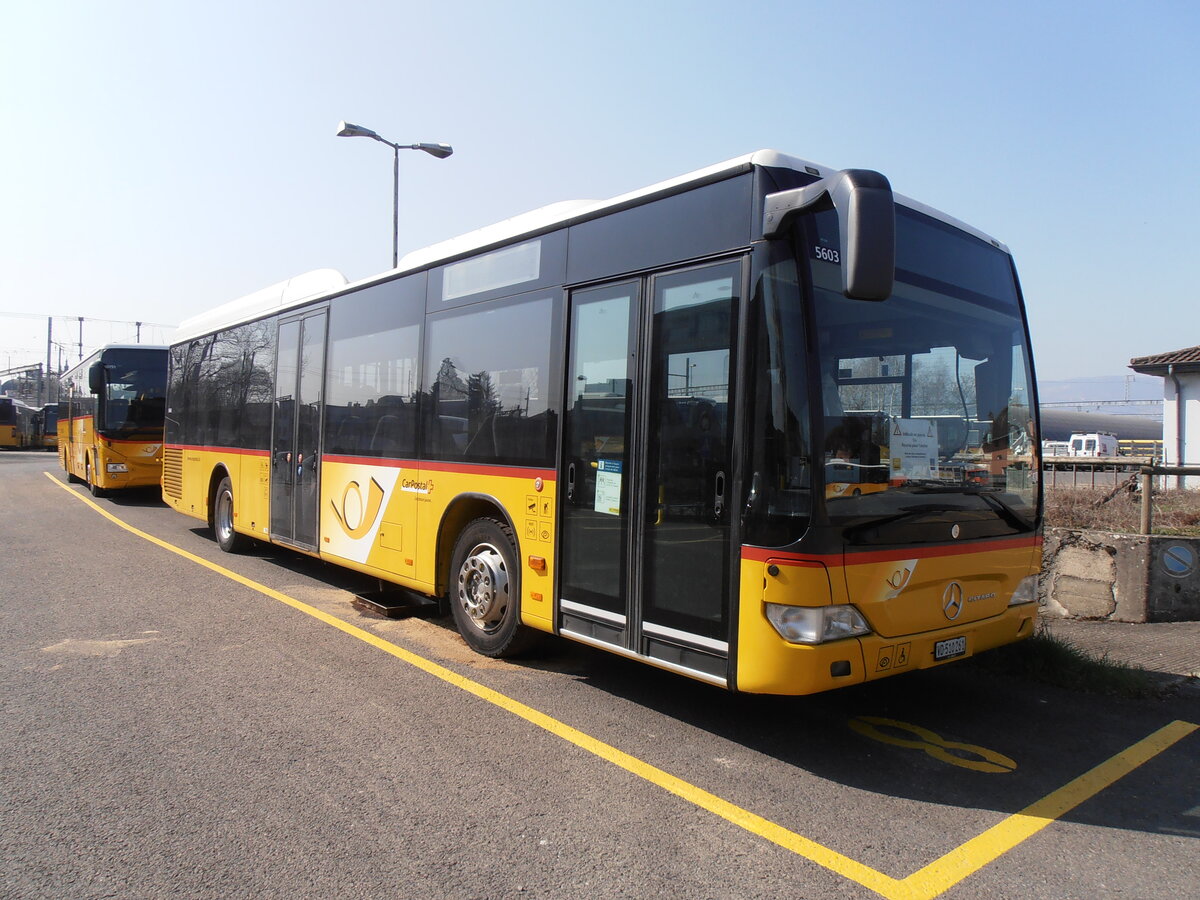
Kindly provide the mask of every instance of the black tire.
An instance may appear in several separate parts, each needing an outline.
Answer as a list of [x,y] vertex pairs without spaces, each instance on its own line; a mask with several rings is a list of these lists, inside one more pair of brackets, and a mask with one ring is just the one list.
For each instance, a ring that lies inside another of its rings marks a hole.
[[248,539],[235,531],[234,527],[232,482],[229,477],[224,477],[219,484],[213,499],[213,510],[212,527],[216,541],[221,550],[228,553],[237,553],[243,551],[249,543]]
[[85,482],[89,490],[93,497],[100,498],[105,497],[106,491],[98,486],[95,482],[93,476],[93,469],[90,460],[84,464],[86,476]]
[[528,650],[536,640],[536,633],[520,623],[520,572],[515,542],[510,528],[495,519],[481,518],[471,522],[458,537],[452,556],[449,576],[448,599],[457,629],[470,647],[482,655],[494,658],[513,657]]

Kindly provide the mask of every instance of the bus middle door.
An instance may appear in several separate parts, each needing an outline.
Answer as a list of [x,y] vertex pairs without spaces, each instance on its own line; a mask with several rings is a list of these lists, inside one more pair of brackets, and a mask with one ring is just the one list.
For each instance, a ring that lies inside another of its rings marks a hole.
[[315,550],[317,546],[321,438],[323,415],[322,379],[325,353],[327,312],[323,310],[280,321],[278,333],[270,483],[271,538],[302,549]]

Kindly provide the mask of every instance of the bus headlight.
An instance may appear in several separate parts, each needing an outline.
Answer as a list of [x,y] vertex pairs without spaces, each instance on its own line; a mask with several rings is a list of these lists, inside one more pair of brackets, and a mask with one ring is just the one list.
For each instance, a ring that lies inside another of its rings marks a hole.
[[1024,578],[1020,581],[1009,602],[1010,606],[1018,605],[1027,603],[1036,602],[1038,598],[1038,576],[1032,575]]
[[124,473],[128,472],[127,464],[123,463],[116,463],[110,462],[106,464],[107,473],[111,474]]
[[790,643],[815,644],[869,633],[870,629],[862,615],[852,606],[799,607],[766,602],[766,616],[779,634]]

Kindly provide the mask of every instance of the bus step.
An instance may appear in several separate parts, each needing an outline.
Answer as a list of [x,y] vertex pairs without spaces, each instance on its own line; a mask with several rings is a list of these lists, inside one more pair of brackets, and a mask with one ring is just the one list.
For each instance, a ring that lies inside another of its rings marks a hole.
[[357,609],[395,619],[411,617],[438,617],[441,613],[441,604],[435,599],[400,589],[392,589],[357,593],[351,604]]

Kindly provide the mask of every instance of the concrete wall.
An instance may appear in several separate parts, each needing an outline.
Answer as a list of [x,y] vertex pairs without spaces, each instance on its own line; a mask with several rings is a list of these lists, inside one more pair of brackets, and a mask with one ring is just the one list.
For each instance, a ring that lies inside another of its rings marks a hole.
[[1119,534],[1051,528],[1046,530],[1040,601],[1044,615],[1132,622],[1200,621],[1200,539]]

